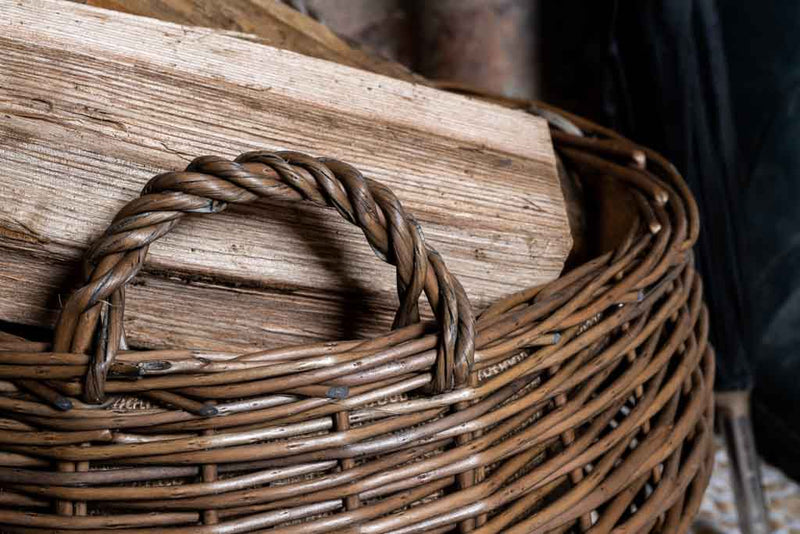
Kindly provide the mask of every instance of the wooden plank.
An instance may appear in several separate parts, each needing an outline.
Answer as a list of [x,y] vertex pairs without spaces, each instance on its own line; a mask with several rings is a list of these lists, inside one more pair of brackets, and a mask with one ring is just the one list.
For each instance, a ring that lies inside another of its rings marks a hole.
[[[154,273],[148,269],[128,286],[125,321],[127,334],[137,346],[156,347],[191,347],[215,351],[225,351],[260,346],[272,348],[325,339],[351,339],[380,334],[390,329],[393,303],[384,296],[359,291],[332,293],[325,298],[300,291],[287,293],[274,289],[225,284],[211,277],[190,277],[180,274]],[[0,256],[0,310],[4,310],[5,319],[24,324],[49,325],[55,321],[62,297],[78,281],[79,269],[74,261],[53,258],[50,252],[43,254],[38,246],[0,238],[0,247],[5,253]]]
[[400,79],[421,82],[422,78],[401,65],[383,58],[365,49],[356,49],[339,37],[325,25],[276,0],[227,0],[223,2],[202,0],[75,0],[89,5],[149,17],[180,24],[236,31],[251,34],[248,39],[278,48],[284,49]]
[[416,15],[420,46],[425,53],[419,54],[416,69],[428,78],[445,82],[456,82],[493,94],[519,98],[534,99],[540,95],[539,72],[540,68],[537,17],[540,3],[527,0],[438,0],[420,3]]
[[[557,277],[571,245],[549,134],[543,121],[518,112],[258,44],[228,33],[180,26],[64,2],[0,3],[0,250],[9,260],[0,263],[3,291],[0,297],[0,320],[47,323],[57,302],[52,291],[64,284],[57,273],[47,276],[49,265],[70,265],[154,173],[183,168],[194,155],[215,154],[230,157],[254,149],[289,149],[344,159],[393,189],[422,225],[428,239],[464,284],[474,304],[480,308],[503,294]],[[140,316],[157,320],[165,312],[180,320],[200,314],[180,280],[201,280],[206,288],[244,287],[237,305],[215,317],[218,331],[250,343],[254,307],[284,306],[278,315],[258,314],[259,327],[269,334],[255,343],[269,346],[351,334],[342,330],[340,309],[356,293],[374,315],[365,331],[385,325],[395,302],[393,269],[376,260],[360,233],[328,209],[269,202],[234,209],[213,218],[192,218],[152,248],[143,287],[157,288],[168,309],[149,308],[143,295]],[[129,319],[127,326],[132,342],[155,347],[159,338],[145,322]],[[209,343],[180,332],[168,341]],[[44,293],[50,313],[41,310]]]

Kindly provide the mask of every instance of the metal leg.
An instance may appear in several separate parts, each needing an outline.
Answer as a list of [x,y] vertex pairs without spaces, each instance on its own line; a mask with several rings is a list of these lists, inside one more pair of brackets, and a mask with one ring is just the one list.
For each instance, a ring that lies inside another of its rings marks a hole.
[[732,468],[731,475],[740,528],[743,534],[768,534],[770,531],[767,508],[761,483],[760,462],[756,452],[750,416],[749,401],[750,391],[731,391],[716,393],[717,420],[723,433]]

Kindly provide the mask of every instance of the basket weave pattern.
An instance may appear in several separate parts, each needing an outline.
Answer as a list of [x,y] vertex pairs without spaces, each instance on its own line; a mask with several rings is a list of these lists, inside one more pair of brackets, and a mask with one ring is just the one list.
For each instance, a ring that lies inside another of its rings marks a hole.
[[[254,532],[308,533],[565,532],[686,532],[710,477],[713,353],[707,342],[708,318],[691,250],[699,231],[696,204],[682,179],[665,159],[581,118],[538,108],[552,122],[555,147],[569,169],[583,176],[612,176],[631,190],[640,216],[617,248],[568,272],[556,281],[508,296],[475,316],[463,289],[388,188],[365,178],[345,163],[292,153],[247,153],[233,162],[213,157],[198,158],[185,171],[156,175],[138,198],[124,207],[86,256],[86,283],[64,304],[52,348],[20,340],[0,341],[0,526],[7,532],[171,532],[192,534]],[[376,339],[323,343],[265,351],[207,354],[185,349],[139,351],[128,348],[123,333],[124,287],[139,271],[150,244],[171,230],[187,214],[208,214],[265,196],[329,205],[361,230],[377,255],[397,268],[399,306],[392,332]],[[435,323],[419,322],[418,303],[423,292],[435,315]]]

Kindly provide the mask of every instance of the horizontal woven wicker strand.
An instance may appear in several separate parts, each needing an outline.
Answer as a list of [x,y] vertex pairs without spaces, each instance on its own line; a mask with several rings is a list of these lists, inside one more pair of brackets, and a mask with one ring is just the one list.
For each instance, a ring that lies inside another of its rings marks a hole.
[[[513,294],[475,315],[461,286],[390,191],[344,163],[292,153],[246,153],[233,162],[214,157],[198,158],[186,170],[153,177],[139,198],[127,204],[86,255],[86,283],[64,304],[52,346],[6,336],[0,339],[0,520],[4,532],[322,533],[368,533],[687,532],[708,481],[711,465],[713,353],[707,342],[709,320],[691,250],[699,232],[697,206],[681,177],[661,156],[583,119],[540,105],[528,109],[549,119],[558,156],[583,180],[609,176],[631,191],[638,217],[616,249],[572,269],[553,282]],[[377,256],[397,267],[399,306],[393,331],[376,339],[319,343],[276,350],[208,354],[185,348],[145,351],[128,348],[123,331],[124,288],[141,267],[150,244],[171,230],[187,214],[208,214],[264,196],[326,204],[362,230]],[[437,321],[419,322],[419,297],[424,293]]]

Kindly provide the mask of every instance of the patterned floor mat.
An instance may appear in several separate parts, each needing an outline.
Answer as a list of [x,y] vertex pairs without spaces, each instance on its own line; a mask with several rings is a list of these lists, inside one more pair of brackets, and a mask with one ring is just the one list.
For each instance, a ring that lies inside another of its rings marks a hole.
[[[715,456],[715,464],[711,479],[693,530],[694,534],[737,534],[741,532],[738,526],[733,490],[730,481],[731,464],[724,446],[718,441]],[[786,476],[779,470],[767,464],[761,464],[762,479],[769,510],[771,526],[774,534],[800,534],[800,486]]]

